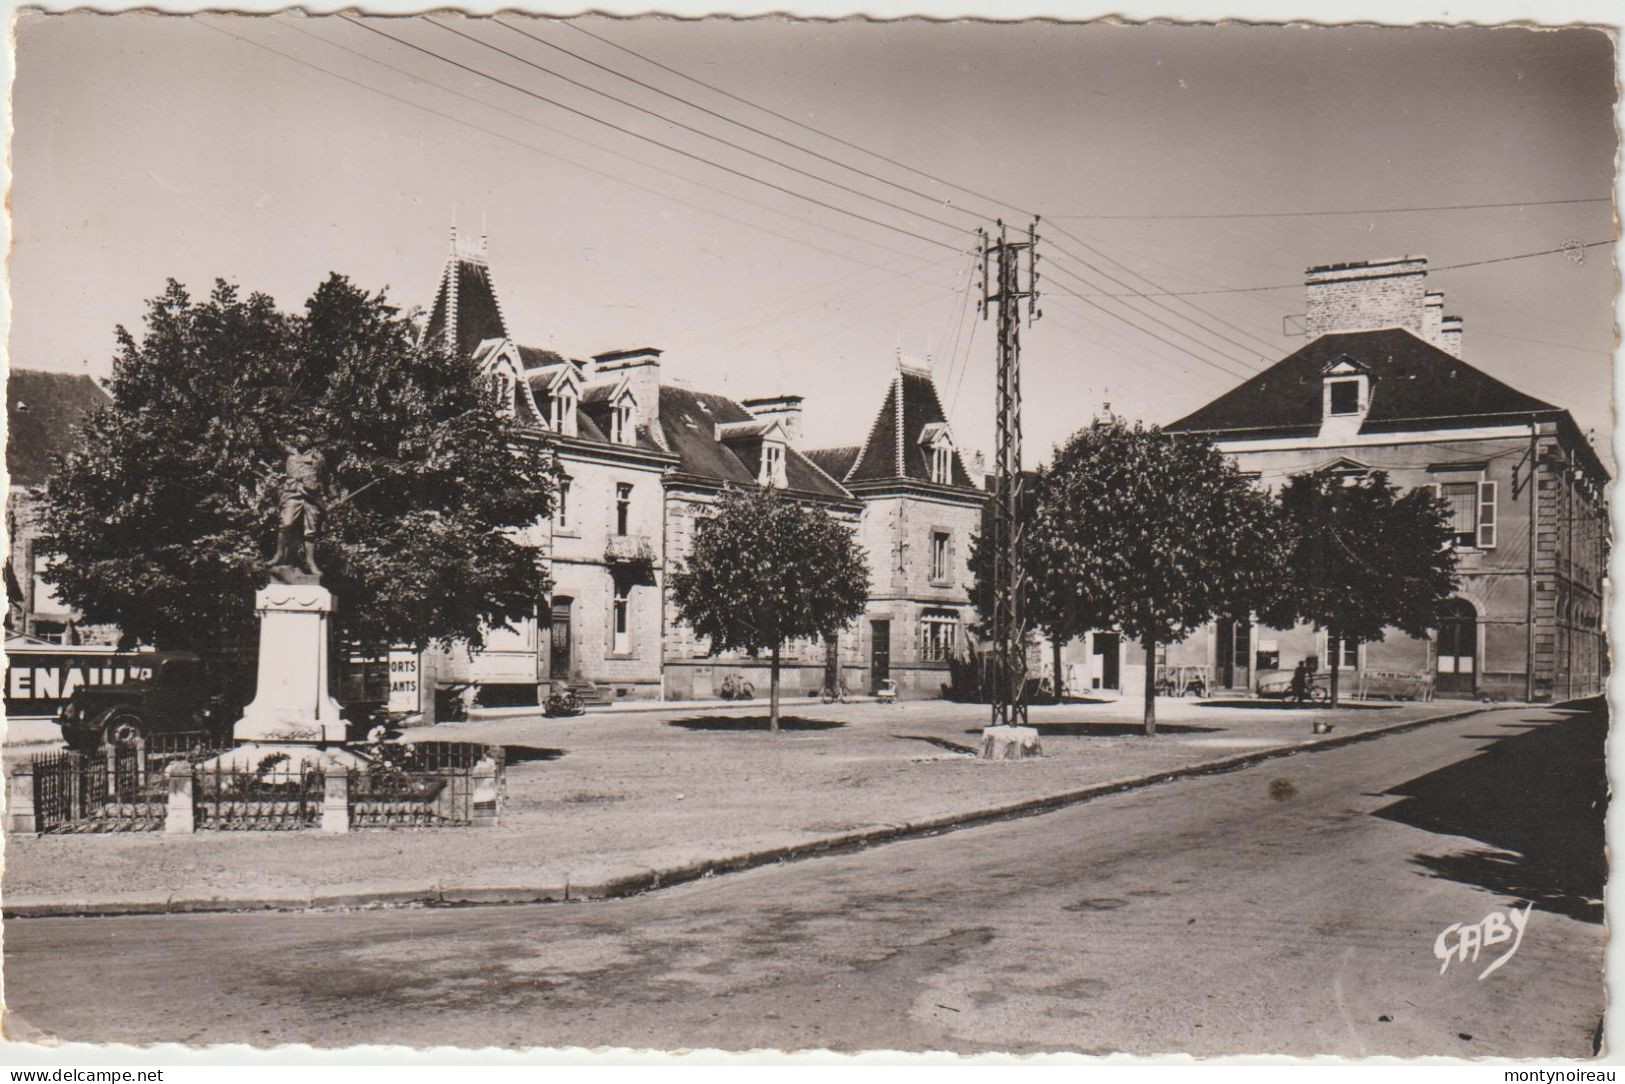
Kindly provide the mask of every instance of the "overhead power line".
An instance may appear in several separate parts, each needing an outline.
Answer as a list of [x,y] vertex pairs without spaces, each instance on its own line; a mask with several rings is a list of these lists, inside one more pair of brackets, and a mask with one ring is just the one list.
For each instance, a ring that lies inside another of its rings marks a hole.
[[816,198],[661,141],[482,71],[341,13],[339,17],[395,43],[574,115],[660,148],[803,201],[934,246],[958,252],[957,246]]
[[1518,336],[1486,330],[1480,326],[1474,329],[1474,335],[1487,335],[1492,337],[1525,343],[1545,346],[1612,357],[1617,351],[1599,349]]
[[[1135,292],[1130,296],[1112,295],[1125,303],[1131,298],[1142,301],[1194,326],[1222,341],[1243,351],[1249,356],[1257,355],[1258,351],[1256,347],[1240,342],[1213,329],[1201,321],[1177,312],[1169,305],[1158,297],[1135,289],[1132,285],[1064,249],[1052,240],[1050,244],[1051,249],[1078,262],[1098,275]],[[1275,352],[1277,348],[1271,344],[1264,344],[1265,355]],[[1073,277],[1087,286],[1081,278]]]
[[[198,16],[196,24],[265,52],[412,109],[417,110],[625,186],[837,258],[872,268],[876,265],[855,256],[684,199],[672,193],[645,185],[621,175],[593,167],[570,157],[405,98],[208,22],[203,14]],[[531,125],[641,166],[647,163],[553,127],[529,117],[437,83],[286,23],[279,24],[403,75],[419,83],[513,117]],[[819,222],[805,222],[788,215],[783,211],[694,179],[672,174],[680,180],[768,212],[917,261],[919,257]]]
[[[592,32],[567,19],[562,25],[601,43],[645,62],[661,70],[756,110],[913,174],[968,194],[997,207],[1010,207],[1011,205],[887,156],[881,153],[789,116],[674,68],[621,44]],[[1026,216],[1033,213],[1019,208],[1011,208]]]
[[[1209,321],[1218,323],[1262,345],[1265,355],[1278,351],[1277,346],[1191,302],[1180,302],[1201,315],[1202,320],[1177,311],[1164,302],[1154,299],[1155,295],[1161,293],[1161,288],[1150,279],[1095,249],[1080,237],[1059,227],[1055,228],[1065,236],[1153,286],[1153,292],[1139,291],[1132,285],[1103,270],[1087,259],[1069,253],[1079,265],[1117,285],[1132,291],[1147,303],[1190,325],[1251,355],[1257,352],[1255,347],[1239,342],[1211,326]],[[659,69],[821,136],[959,191],[998,207],[1010,208],[1024,215],[1034,215],[1035,212],[975,191],[936,175],[929,174],[840,138],[828,132],[758,105],[713,84],[707,83],[633,50],[566,21],[567,26],[592,39],[619,50]],[[674,99],[747,129],[828,161],[836,160],[742,123],[715,111],[620,73],[498,20],[499,24],[510,30],[633,82],[637,85]],[[1214,349],[1211,345],[1169,325],[1162,324],[1206,349]],[[890,184],[895,183],[839,162],[846,168],[853,169],[867,177]],[[906,186],[897,186],[917,197],[927,199],[932,198]],[[1090,284],[1078,277],[1079,282],[1089,289]],[[960,208],[952,208],[966,214],[973,213]]]
[[[1563,246],[1539,251],[1429,267],[1430,272],[1448,271],[1533,258],[1616,244],[1615,240],[1610,239]],[[1300,281],[1292,283],[1184,291],[1172,291],[1150,292],[1144,296],[1194,296],[1259,292],[1302,288],[1304,284]],[[1125,295],[1097,293],[1093,297],[1110,297],[1143,296],[1132,294]]]
[[[681,129],[820,183],[826,184],[851,194],[953,231],[969,233],[968,229],[806,170],[646,107],[615,95],[569,76],[438,21],[431,16],[424,16],[424,21],[442,30],[583,90]],[[497,23],[531,40],[540,40],[499,22]]]
[[512,32],[646,90],[681,103],[702,113],[871,180],[891,187],[937,206],[975,218],[975,213],[955,206],[946,201],[799,144],[619,71],[506,22],[499,16],[494,16],[491,22]]
[[1056,219],[1075,220],[1178,220],[1282,218],[1377,214],[1393,214],[1581,204],[1611,203],[1610,197],[1512,201],[1489,203],[1377,208],[1258,212],[1111,214],[1064,214],[1049,216]]
[[[1205,363],[1221,368],[1232,376],[1244,379],[1253,375],[1252,371],[1236,371],[1228,366],[1246,366],[1254,360],[1253,352],[1249,351],[1249,357],[1245,360],[1232,357],[1153,313],[1131,308],[1127,303],[1129,298],[1114,295],[1111,299],[1129,310],[1133,316],[1146,320],[1201,347],[1209,350],[1229,364],[1222,367],[1204,358]],[[1086,289],[1091,285],[1063,263],[1045,261],[1048,265],[1058,270]],[[1082,300],[1089,301],[1083,295],[1051,278],[1067,293]],[[1144,330],[1111,310],[1104,310],[1144,332]]]

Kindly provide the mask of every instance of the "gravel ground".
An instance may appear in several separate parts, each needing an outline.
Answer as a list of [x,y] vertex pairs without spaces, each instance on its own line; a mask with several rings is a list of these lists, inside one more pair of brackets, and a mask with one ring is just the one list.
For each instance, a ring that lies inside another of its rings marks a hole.
[[508,887],[541,884],[591,884],[616,876],[801,842],[845,831],[961,813],[1267,748],[1309,742],[1314,719],[1328,719],[1339,735],[1458,710],[1451,703],[1353,706],[1336,711],[1162,700],[1157,738],[1138,737],[1139,704],[1130,700],[1035,707],[1030,721],[1041,731],[1045,758],[1027,762],[983,762],[950,747],[977,745],[987,708],[934,701],[796,707],[778,737],[767,733],[765,714],[722,710],[591,715],[571,720],[519,718],[452,724],[408,732],[414,739],[498,742],[509,747],[508,802],[501,826],[489,829],[371,830],[338,837],[312,833],[201,833],[187,837],[153,833],[7,838],[3,887],[5,894],[33,898],[125,897],[172,892],[265,894],[430,883]]

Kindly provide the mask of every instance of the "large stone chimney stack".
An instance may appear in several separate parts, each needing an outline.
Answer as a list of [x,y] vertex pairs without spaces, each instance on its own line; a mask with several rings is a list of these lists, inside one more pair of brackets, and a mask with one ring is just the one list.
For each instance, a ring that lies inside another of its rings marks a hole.
[[594,355],[589,375],[592,381],[617,379],[623,376],[629,379],[632,396],[636,400],[638,425],[649,427],[652,432],[659,433],[661,370],[661,349],[643,347]]
[[1441,317],[1441,326],[1439,335],[1436,345],[1458,359],[1462,357],[1464,325],[1462,316],[1446,315]]
[[791,445],[799,445],[800,435],[799,429],[802,412],[803,397],[796,395],[782,395],[744,400],[740,404],[757,419],[778,421],[782,426]]
[[1428,341],[1437,344],[1440,340],[1444,303],[1444,293],[1436,291],[1429,291],[1424,296],[1422,337]]
[[1312,267],[1306,271],[1306,335],[1311,340],[1330,333],[1372,330],[1395,327],[1404,328],[1425,338],[1425,287],[1427,258],[1422,256],[1408,256]]

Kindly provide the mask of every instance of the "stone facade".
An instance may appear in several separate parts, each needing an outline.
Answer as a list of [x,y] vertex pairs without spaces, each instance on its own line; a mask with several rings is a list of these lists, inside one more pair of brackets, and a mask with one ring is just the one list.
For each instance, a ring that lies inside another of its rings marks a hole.
[[[1289,675],[1299,660],[1311,657],[1321,669],[1338,664],[1340,686],[1351,693],[1396,694],[1548,701],[1594,695],[1603,689],[1607,672],[1605,579],[1608,547],[1607,472],[1567,412],[1521,393],[1460,361],[1461,320],[1442,314],[1443,296],[1425,292],[1425,260],[1410,258],[1309,270],[1311,343],[1264,374],[1169,427],[1207,436],[1270,489],[1296,474],[1329,468],[1355,474],[1382,471],[1401,489],[1427,488],[1452,501],[1460,585],[1440,628],[1419,640],[1391,628],[1380,641],[1346,647],[1337,661],[1330,658],[1324,633],[1307,626],[1273,631],[1242,615],[1201,628],[1163,654],[1166,667],[1202,672],[1213,688],[1246,691]],[[1365,383],[1343,401],[1347,412],[1334,418],[1333,397],[1317,386],[1342,381]]]
[[8,593],[14,597],[7,614],[7,632],[52,644],[110,645],[118,642],[120,631],[112,625],[87,626],[79,622],[79,615],[62,602],[42,576],[49,554],[41,543],[43,531],[38,521],[40,494],[57,466],[79,444],[79,430],[88,415],[111,402],[105,392],[88,376],[13,368],[7,382],[8,414],[7,462],[10,481],[5,512],[10,549],[8,555]]
[[[728,677],[749,682],[762,696],[770,685],[770,663],[766,657],[753,658],[742,652],[732,651],[711,655],[709,642],[680,620],[669,594],[664,600],[664,682],[668,699],[706,699],[719,695]],[[673,567],[680,567],[691,553],[696,527],[716,499],[717,493],[709,487],[675,484],[668,487],[666,496],[664,549]],[[829,663],[828,646],[816,640],[790,641],[781,651],[781,693],[786,696],[817,695],[825,686]],[[856,692],[865,681],[856,625],[837,638],[836,650],[843,679]],[[859,517],[856,508],[833,508],[836,517],[856,526]]]
[[863,503],[859,535],[871,573],[871,594],[856,632],[863,687],[870,691],[889,679],[901,698],[941,697],[950,680],[949,657],[963,657],[971,647],[977,616],[972,602],[971,541],[980,530],[986,494],[973,483],[953,442],[930,371],[900,364],[863,445],[812,452],[814,459]]

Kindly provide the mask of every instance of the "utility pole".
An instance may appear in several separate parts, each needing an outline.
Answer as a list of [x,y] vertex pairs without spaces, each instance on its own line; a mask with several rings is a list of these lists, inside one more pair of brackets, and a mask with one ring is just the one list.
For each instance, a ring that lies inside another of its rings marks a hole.
[[[982,274],[979,307],[983,320],[996,305],[998,326],[995,476],[993,503],[993,633],[996,677],[992,699],[991,726],[1017,726],[1027,722],[1024,575],[1022,556],[1021,398],[1020,385],[1020,302],[1026,300],[1028,326],[1043,314],[1037,308],[1037,221],[1035,217],[1023,240],[1010,241],[1005,224],[999,219],[997,242],[981,229]],[[1021,289],[1021,256],[1027,256],[1027,289]]]

